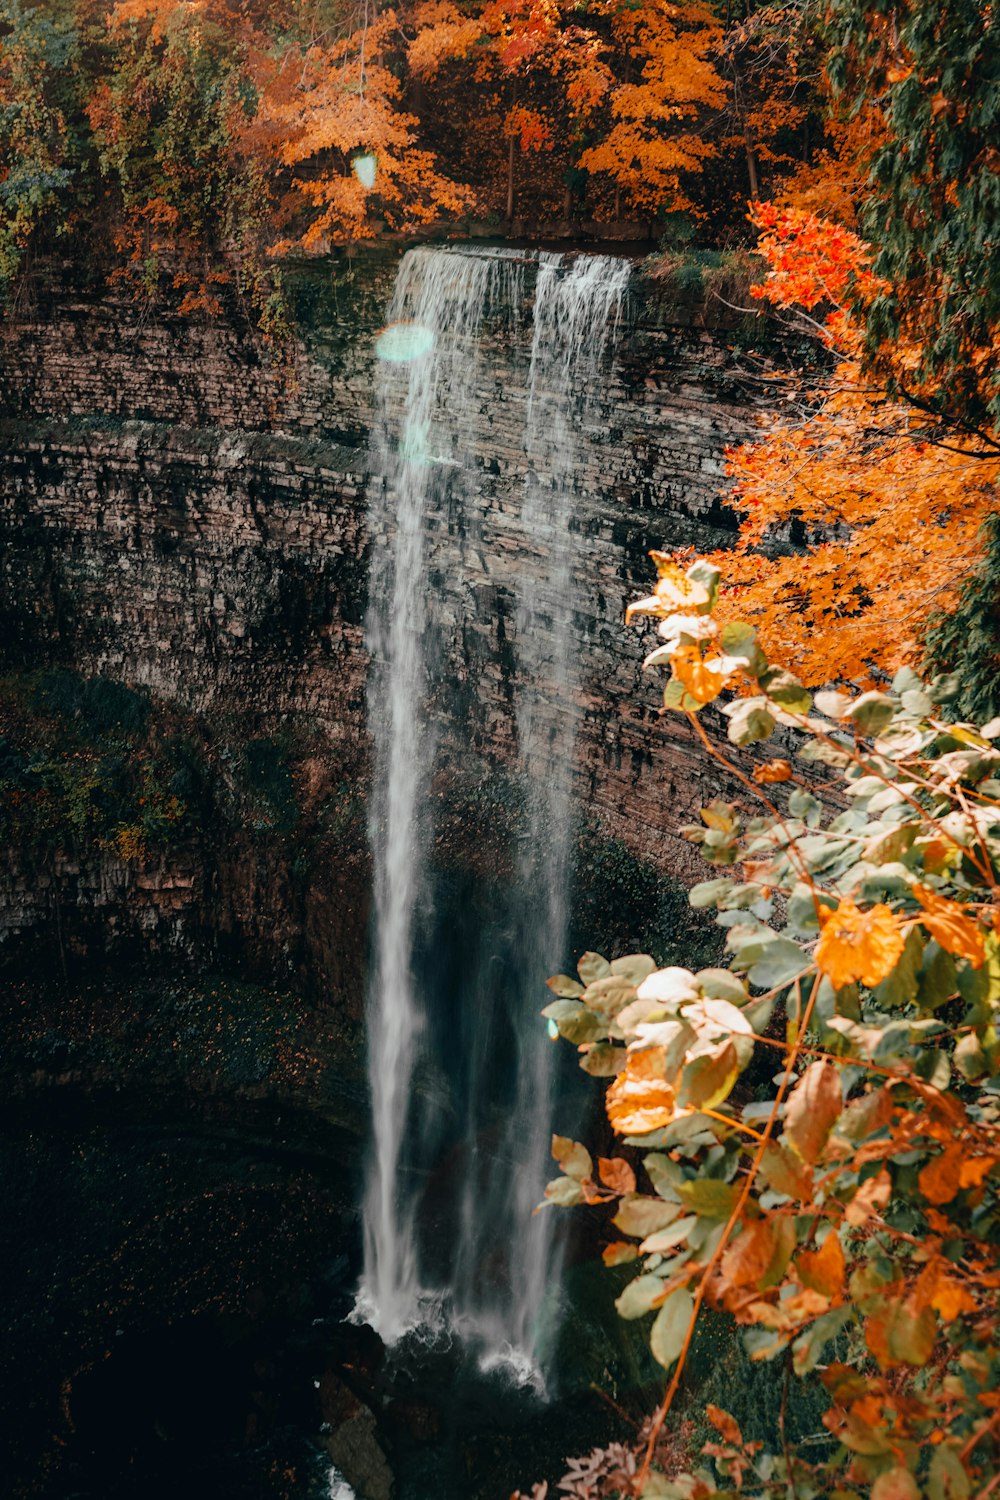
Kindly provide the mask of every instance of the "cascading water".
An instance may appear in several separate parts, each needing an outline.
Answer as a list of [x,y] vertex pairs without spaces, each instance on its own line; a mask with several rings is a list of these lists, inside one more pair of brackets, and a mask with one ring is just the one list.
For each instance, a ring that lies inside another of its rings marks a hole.
[[369,1068],[372,1087],[374,1150],[364,1215],[364,1279],[362,1299],[387,1342],[393,1342],[415,1319],[419,1295],[412,1200],[400,1181],[401,1155],[410,1112],[410,1087],[424,1007],[413,986],[413,923],[426,887],[426,802],[435,749],[425,713],[429,660],[426,601],[427,543],[452,467],[465,470],[480,328],[485,311],[503,293],[516,299],[520,282],[513,260],[416,250],[403,257],[389,313],[389,324],[380,337],[372,470],[382,481],[373,486],[370,515],[373,549],[368,630],[373,666],[369,689],[369,718],[376,750],[371,829],[375,863],[375,958],[369,1017]]
[[[563,955],[573,832],[571,790],[577,718],[573,625],[574,499],[585,462],[599,373],[619,320],[629,274],[628,261],[612,257],[539,255],[522,432],[527,469],[520,521],[522,553],[515,570],[517,770],[526,810],[511,879],[490,918],[468,940],[455,1019],[435,1042],[433,983],[419,973],[420,932],[435,928],[429,795],[436,755],[427,702],[447,621],[438,620],[428,588],[428,565],[455,509],[474,496],[479,477],[473,450],[481,406],[481,332],[490,317],[520,315],[524,256],[505,251],[411,250],[402,262],[386,331],[381,336],[371,514],[374,553],[368,631],[374,661],[368,709],[376,752],[372,834],[375,863],[375,954],[368,1034],[375,1144],[365,1206],[365,1271],[358,1309],[390,1343],[417,1321],[442,1316],[490,1359],[525,1367],[539,1349],[542,1311],[559,1255],[550,1214],[532,1215],[548,1173],[552,1050],[539,1019],[541,982]],[[455,1128],[455,1117],[465,1121],[462,1179],[444,1235],[450,1253],[425,1256],[418,1227],[418,1182]],[[449,1079],[446,1131],[422,1074]]]

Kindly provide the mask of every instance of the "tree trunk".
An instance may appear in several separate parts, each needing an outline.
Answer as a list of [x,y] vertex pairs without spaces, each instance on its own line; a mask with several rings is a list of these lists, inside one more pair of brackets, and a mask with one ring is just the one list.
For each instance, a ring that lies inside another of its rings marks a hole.
[[749,131],[745,131],[744,138],[751,198],[756,202],[759,198],[759,183],[756,158],[751,137]]
[[512,224],[514,215],[515,200],[514,179],[515,150],[516,144],[515,137],[512,135],[509,139],[507,173],[507,193],[506,216],[508,224]]

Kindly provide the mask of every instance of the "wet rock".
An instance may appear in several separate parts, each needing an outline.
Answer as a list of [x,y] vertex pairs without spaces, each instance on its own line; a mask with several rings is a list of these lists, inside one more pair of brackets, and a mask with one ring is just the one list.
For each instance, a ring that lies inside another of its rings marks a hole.
[[321,1379],[320,1398],[324,1420],[332,1429],[323,1440],[332,1462],[354,1490],[359,1500],[392,1500],[394,1489],[393,1475],[379,1438],[375,1415],[339,1378],[333,1370],[327,1370]]

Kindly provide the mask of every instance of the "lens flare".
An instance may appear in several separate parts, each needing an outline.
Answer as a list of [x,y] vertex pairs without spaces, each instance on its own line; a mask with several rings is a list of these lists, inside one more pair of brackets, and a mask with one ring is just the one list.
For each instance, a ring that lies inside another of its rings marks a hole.
[[352,159],[351,165],[355,175],[363,187],[368,190],[374,188],[377,172],[377,160],[373,153],[359,155]]
[[425,356],[433,349],[435,338],[433,329],[415,322],[403,321],[389,325],[378,334],[375,340],[375,353],[378,358],[388,363],[405,363]]

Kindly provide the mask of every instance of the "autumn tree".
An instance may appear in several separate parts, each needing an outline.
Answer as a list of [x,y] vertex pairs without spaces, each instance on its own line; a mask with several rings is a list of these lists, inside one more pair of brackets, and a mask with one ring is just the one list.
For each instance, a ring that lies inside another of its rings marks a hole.
[[621,194],[635,211],[646,213],[664,206],[675,209],[691,206],[682,186],[684,175],[697,172],[713,147],[693,126],[700,113],[721,108],[726,96],[725,84],[714,62],[723,32],[711,7],[692,0],[680,7],[657,0],[636,7],[610,0],[606,12],[620,70],[606,97],[607,123],[598,133],[598,140],[584,151],[579,163],[590,174],[607,174],[616,190],[616,218]]
[[246,63],[246,50],[231,31],[232,17],[224,6],[186,4],[183,0],[120,0],[98,24],[102,64],[86,107],[101,172],[113,190],[116,246],[124,261],[120,273],[136,292],[155,298],[166,276],[179,294],[181,311],[219,311],[221,289],[229,284],[264,307],[275,289],[263,260],[267,189],[256,162],[241,149],[240,138],[256,102]]
[[70,192],[78,165],[79,143],[73,139],[70,71],[79,43],[72,21],[56,9],[15,0],[2,0],[0,7],[0,289],[8,294],[20,271],[24,257],[41,226],[51,235],[64,234],[74,220]]
[[397,71],[404,47],[395,11],[374,13],[357,28],[332,39],[325,33],[286,41],[255,54],[253,72],[260,99],[248,136],[283,175],[286,184],[277,218],[286,231],[271,247],[276,254],[297,246],[310,251],[333,242],[370,237],[382,227],[405,230],[465,211],[471,204],[471,194],[439,173],[434,158],[417,144],[418,119],[402,107],[403,86]]
[[[703,559],[683,570],[658,553],[656,592],[630,607],[632,617],[657,624],[657,643],[646,664],[667,670],[664,708],[683,714],[737,797],[713,802],[685,832],[715,870],[689,893],[693,907],[714,911],[725,936],[726,967],[659,969],[649,955],[583,956],[577,977],[557,975],[547,1015],[592,1075],[607,1078],[607,1118],[629,1153],[594,1161],[584,1144],[556,1136],[552,1152],[562,1171],[545,1192],[548,1205],[607,1205],[613,1214],[605,1263],[637,1269],[616,1300],[621,1317],[648,1322],[651,1350],[671,1379],[631,1464],[616,1456],[618,1491],[657,1500],[835,1495],[847,1500],[983,1500],[994,1491],[1000,1447],[997,1425],[1000,1205],[1000,1044],[1000,932],[995,873],[1000,853],[1000,723],[949,723],[935,701],[948,684],[926,684],[905,667],[886,691],[809,693],[791,671],[770,662],[749,622],[718,620],[719,570]],[[784,1393],[771,1441],[746,1441],[732,1414],[712,1406],[705,1414],[714,1436],[688,1464],[662,1471],[659,1439],[680,1387],[701,1309],[714,1308],[742,1329],[750,1359],[777,1364]],[[823,1386],[828,1444],[797,1443],[787,1421],[790,1388],[801,1379]],[[763,745],[781,727],[779,754],[742,767],[701,722],[710,706],[722,707],[731,746]],[[740,1083],[754,1067],[765,1097]]]
[[744,516],[736,556],[727,562],[725,609],[751,621],[768,647],[780,639],[785,658],[812,686],[838,681],[861,686],[922,658],[922,630],[929,616],[956,605],[959,587],[984,553],[983,521],[997,510],[1000,455],[959,433],[942,442],[935,418],[886,393],[868,376],[864,353],[865,325],[856,310],[884,296],[884,282],[872,272],[873,252],[854,232],[805,212],[757,205],[758,249],[769,269],[754,293],[791,318],[794,326],[817,341],[824,357],[808,390],[797,373],[758,440],[729,454],[734,503]]
[[815,33],[798,3],[780,6],[748,4],[745,14],[733,16],[723,38],[720,67],[729,87],[722,144],[744,161],[748,194],[754,201],[761,197],[762,170],[781,172],[799,164],[809,149],[803,140],[796,137],[820,103],[815,77],[819,70],[815,49]]
[[995,240],[1000,214],[1000,155],[996,128],[1000,117],[1000,22],[995,9],[976,0],[910,0],[891,6],[864,0],[832,0],[826,22],[832,84],[850,112],[874,111],[881,117],[885,132],[871,155],[860,229],[875,249],[874,269],[883,281],[882,291],[865,308],[866,355],[900,393],[922,401],[960,428],[1000,426],[1000,384],[996,356],[1000,314],[1000,272]]

